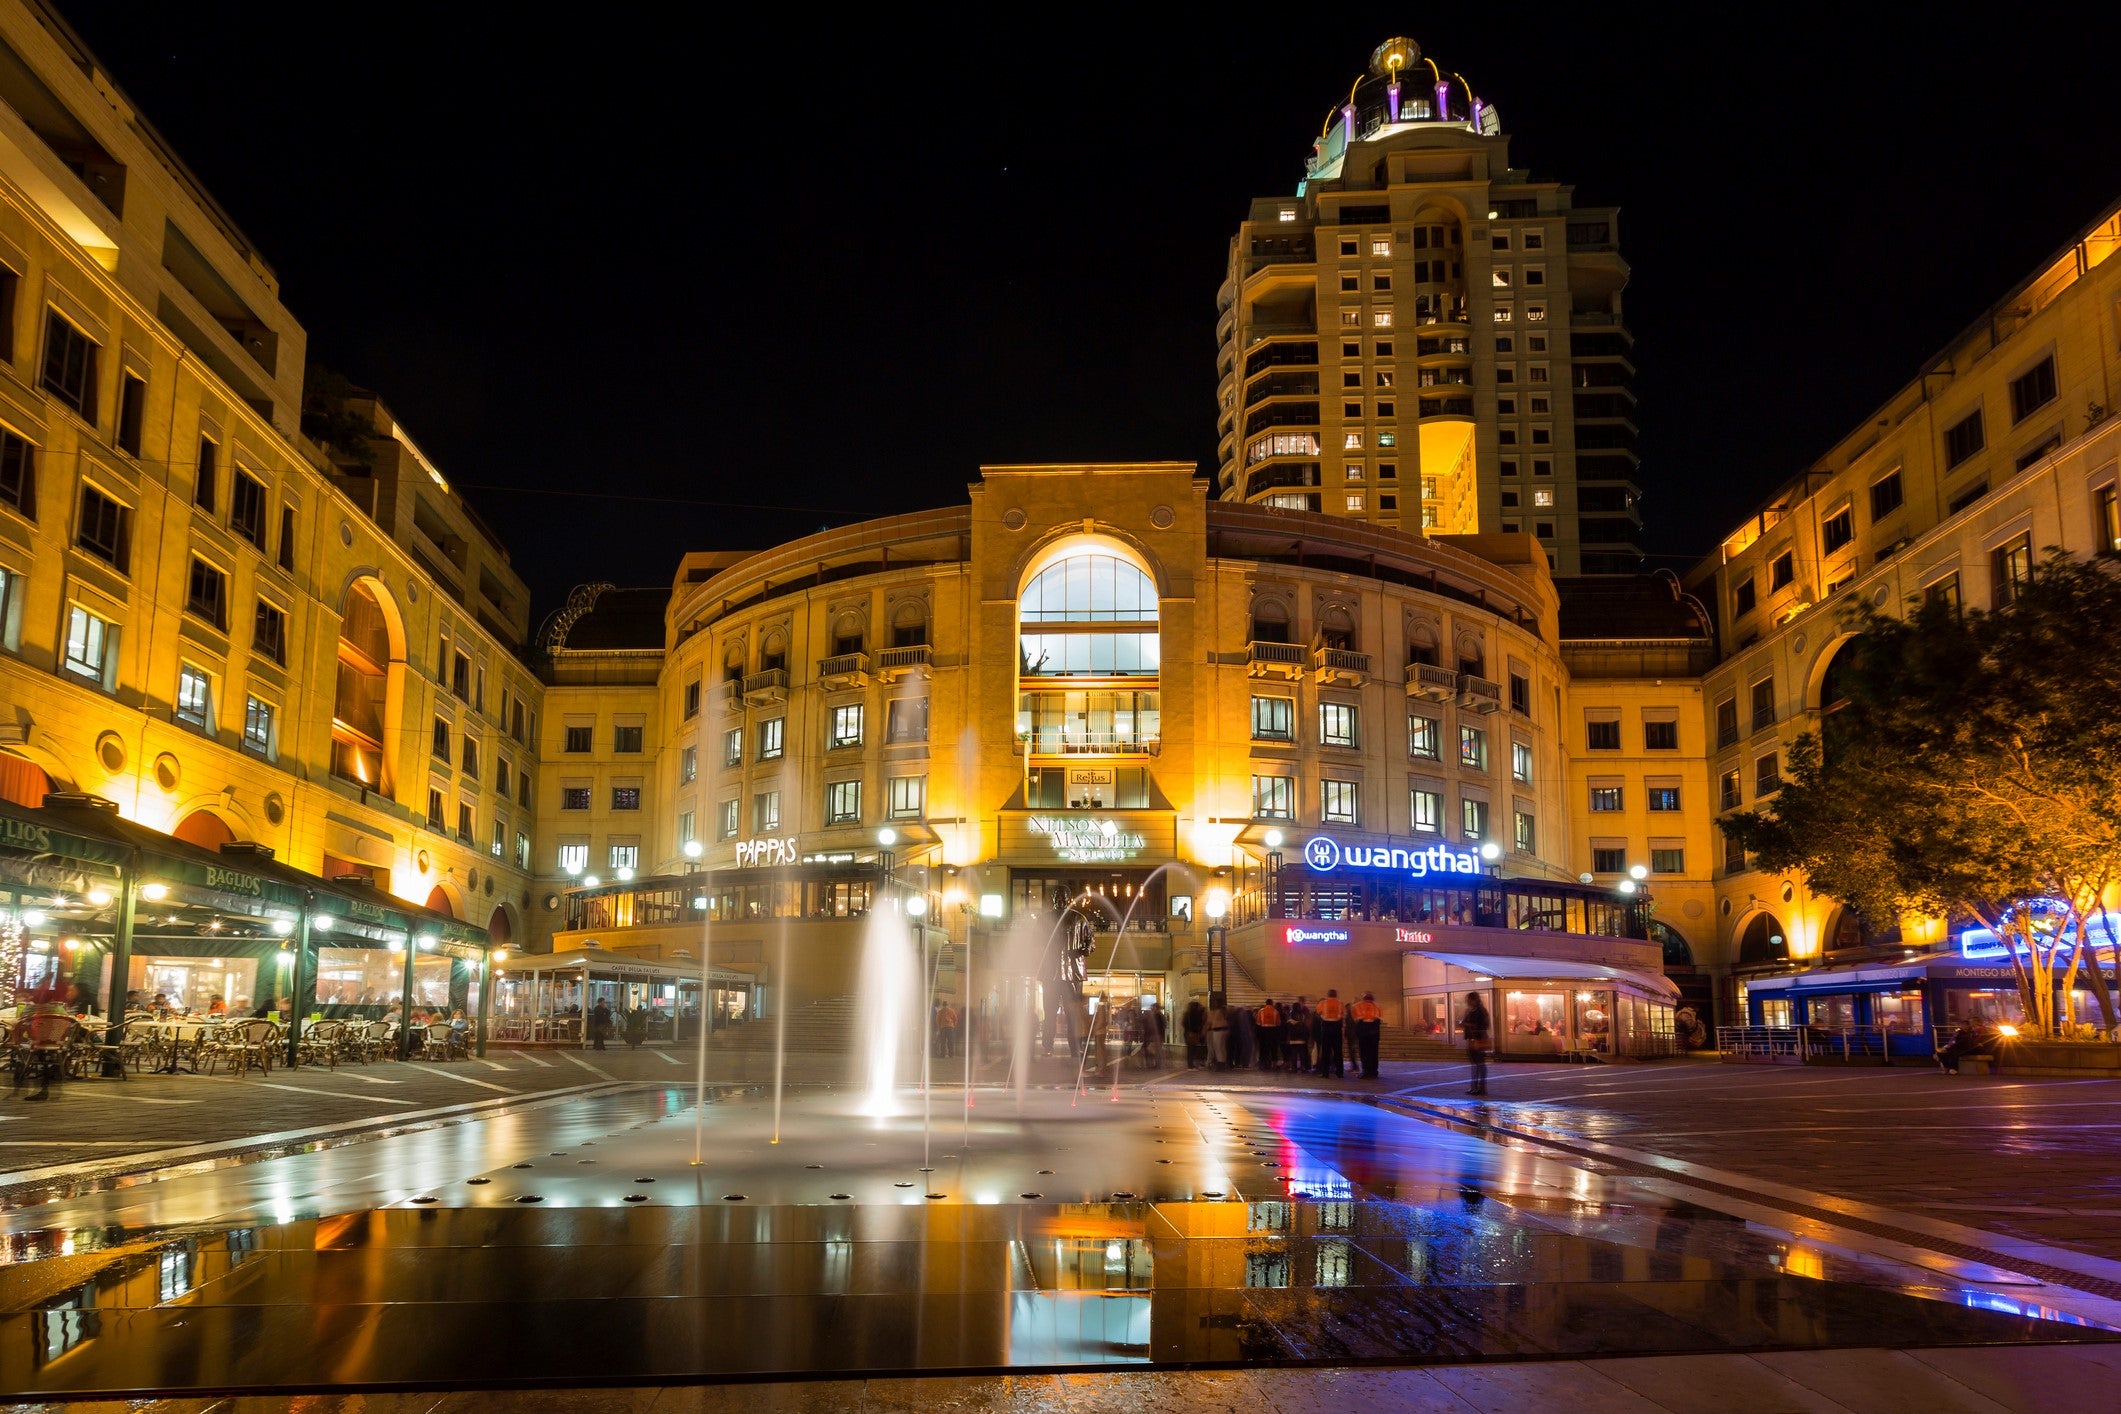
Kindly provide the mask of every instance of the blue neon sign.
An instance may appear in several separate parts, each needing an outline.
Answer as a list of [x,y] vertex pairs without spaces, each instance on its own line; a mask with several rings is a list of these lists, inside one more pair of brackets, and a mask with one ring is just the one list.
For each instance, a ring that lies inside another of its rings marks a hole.
[[1344,846],[1330,835],[1313,835],[1303,846],[1303,859],[1312,872],[1329,873],[1341,867],[1398,870],[1423,879],[1431,874],[1482,875],[1484,871],[1479,853],[1474,850],[1454,850],[1440,843],[1421,849],[1350,844]]
[[[2077,929],[2062,929],[2062,922],[2069,912],[2068,905],[2058,899],[2035,899],[2024,905],[2031,914],[2035,945],[2043,952],[2073,944],[2077,937]],[[2009,958],[2013,949],[1991,929],[1984,926],[1963,929],[1958,938],[1962,958],[1969,961],[1985,961]],[[2121,921],[2114,913],[2103,911],[2088,918],[2091,945],[2111,946],[2121,935]],[[2021,942],[2015,950],[2022,955],[2027,950]]]

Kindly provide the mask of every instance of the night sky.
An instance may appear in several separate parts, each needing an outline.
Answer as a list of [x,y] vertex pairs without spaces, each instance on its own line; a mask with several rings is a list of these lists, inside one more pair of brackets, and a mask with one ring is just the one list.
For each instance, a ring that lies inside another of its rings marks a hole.
[[1500,109],[1517,164],[1623,209],[1652,563],[1680,568],[1914,374],[1919,363],[2121,193],[2121,108],[2111,79],[2115,36],[2055,24],[1999,35],[2012,11],[1909,10],[1884,33],[1849,23],[1856,9],[1725,11],[1578,6],[1308,7],[1218,11],[1213,32],[1117,12],[1064,9],[1037,31],[977,10],[951,25],[870,9],[829,29],[734,30],[726,7],[606,7],[608,30],[563,26],[542,7],[330,6],[334,27],[309,29],[302,6],[59,0],[92,49],[265,254],[319,361],[376,390],[506,541],[544,613],[577,581],[665,584],[683,549],[763,546],[843,519],[956,501],[981,462],[1214,458],[1214,302],[1230,238],[1251,197],[1292,191],[1312,137],[1382,37],[1403,31]]

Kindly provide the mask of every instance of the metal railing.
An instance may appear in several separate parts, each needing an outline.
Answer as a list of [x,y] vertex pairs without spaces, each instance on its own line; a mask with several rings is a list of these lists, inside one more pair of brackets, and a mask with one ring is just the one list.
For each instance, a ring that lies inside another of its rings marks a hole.
[[1461,680],[1460,687],[1464,704],[1475,711],[1488,712],[1499,710],[1501,703],[1501,691],[1498,683],[1466,674]]
[[786,668],[774,668],[746,675],[742,681],[742,693],[746,696],[767,692],[785,692],[788,686],[789,676]]
[[1457,695],[1459,675],[1455,670],[1425,663],[1409,663],[1406,669],[1406,684],[1416,694],[1444,701]]
[[836,655],[818,660],[818,677],[825,678],[848,676],[864,673],[868,670],[868,653],[860,651]]
[[1372,661],[1370,654],[1351,650],[1335,648],[1319,648],[1314,655],[1314,665],[1320,669],[1369,675]]
[[1773,1026],[1717,1027],[1717,1047],[1726,1057],[1744,1062],[1761,1063],[1790,1062],[1801,1063],[1812,1054],[1811,1042],[1805,1028]]
[[1071,730],[1052,729],[1020,734],[1017,741],[1032,755],[1160,754],[1160,734],[1153,732],[1138,732]]
[[881,650],[878,655],[878,666],[880,670],[897,670],[928,666],[931,660],[931,645],[922,644]]
[[1248,644],[1248,661],[1255,663],[1270,663],[1303,666],[1306,655],[1303,646],[1294,644],[1254,641]]

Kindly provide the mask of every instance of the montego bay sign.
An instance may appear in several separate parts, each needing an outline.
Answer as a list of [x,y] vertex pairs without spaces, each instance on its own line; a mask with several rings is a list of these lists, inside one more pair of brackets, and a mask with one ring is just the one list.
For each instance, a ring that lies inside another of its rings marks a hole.
[[1420,879],[1433,874],[1479,876],[1484,872],[1480,856],[1476,850],[1454,850],[1440,843],[1421,849],[1351,844],[1344,845],[1328,835],[1314,835],[1303,845],[1303,859],[1313,872],[1328,873],[1342,867],[1401,871]]

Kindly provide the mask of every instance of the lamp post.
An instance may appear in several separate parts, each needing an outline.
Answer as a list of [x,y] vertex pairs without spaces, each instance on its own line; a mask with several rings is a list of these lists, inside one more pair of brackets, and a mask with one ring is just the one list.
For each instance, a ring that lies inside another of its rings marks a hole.
[[1227,959],[1226,947],[1227,928],[1223,922],[1228,910],[1229,896],[1219,888],[1206,893],[1202,903],[1203,912],[1209,921],[1207,931],[1207,968],[1210,1008],[1220,1007],[1225,1004]]
[[1282,897],[1281,880],[1283,860],[1281,850],[1284,840],[1283,832],[1278,829],[1268,829],[1263,838],[1268,851],[1267,855],[1270,895],[1268,916],[1276,918],[1284,917],[1284,902]]
[[914,941],[920,957],[921,1003],[923,1007],[922,1090],[925,1096],[929,1091],[933,1045],[933,1013],[927,931],[923,923],[928,901],[923,893],[909,893],[904,901],[904,909],[911,921]]

